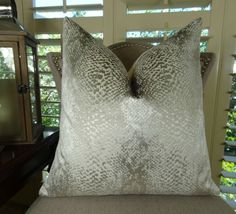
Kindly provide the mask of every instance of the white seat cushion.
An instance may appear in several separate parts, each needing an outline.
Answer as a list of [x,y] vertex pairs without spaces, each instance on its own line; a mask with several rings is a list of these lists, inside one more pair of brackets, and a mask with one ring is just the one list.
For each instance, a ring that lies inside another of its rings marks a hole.
[[69,197],[53,198],[43,197],[39,197],[30,208],[27,212],[27,214],[233,214],[234,212],[220,197],[212,196],[182,196],[138,195],[124,195],[122,196],[91,196]]

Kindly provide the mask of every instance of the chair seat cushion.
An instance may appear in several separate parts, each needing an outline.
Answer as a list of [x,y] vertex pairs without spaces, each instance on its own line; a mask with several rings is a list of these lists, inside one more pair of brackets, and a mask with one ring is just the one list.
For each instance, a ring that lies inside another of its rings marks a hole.
[[219,197],[215,196],[177,196],[155,195],[124,195],[120,196],[91,196],[69,197],[52,198],[44,197],[39,197],[28,210],[27,214],[89,214],[223,214],[234,214],[233,210]]

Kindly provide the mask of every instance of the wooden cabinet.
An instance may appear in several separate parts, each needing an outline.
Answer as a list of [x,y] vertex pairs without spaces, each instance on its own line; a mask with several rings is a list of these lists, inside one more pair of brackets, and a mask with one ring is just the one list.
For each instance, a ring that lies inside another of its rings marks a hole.
[[29,34],[23,28],[14,18],[1,18],[0,21],[0,144],[22,144],[33,143],[42,133],[40,102],[39,76],[37,62],[37,41]]

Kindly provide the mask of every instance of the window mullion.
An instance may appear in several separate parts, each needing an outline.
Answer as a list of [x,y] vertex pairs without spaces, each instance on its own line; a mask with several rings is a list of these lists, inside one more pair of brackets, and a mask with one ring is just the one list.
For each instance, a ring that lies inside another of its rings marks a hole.
[[63,0],[63,12],[66,13],[67,9],[67,0]]

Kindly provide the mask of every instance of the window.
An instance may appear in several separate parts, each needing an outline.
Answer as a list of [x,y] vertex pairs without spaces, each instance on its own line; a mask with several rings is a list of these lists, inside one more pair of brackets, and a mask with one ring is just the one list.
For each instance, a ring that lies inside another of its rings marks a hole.
[[134,0],[127,0],[128,3],[127,8],[127,14],[133,14],[154,13],[180,13],[185,12],[206,11],[210,11],[211,9],[211,1],[207,0],[199,1],[184,0],[182,1],[173,0],[169,1],[170,0],[156,1],[149,1],[149,0],[144,3],[145,2],[138,2]]
[[[40,45],[38,45],[38,63],[39,67],[40,89],[41,106],[42,118],[42,122],[44,126],[48,128],[52,128],[59,127],[60,111],[60,100],[53,77],[52,73],[48,65],[46,58],[46,54],[49,52],[61,52],[61,34],[39,34],[35,37],[40,41]],[[103,37],[103,33],[91,33],[95,38],[102,41]]]
[[46,55],[49,52],[60,52],[61,50],[61,45],[60,34],[39,34],[41,35],[36,35],[36,38],[40,40],[40,45],[38,45],[38,63],[39,67],[40,89],[41,105],[42,119],[42,123],[47,127],[58,127],[59,125],[60,105],[60,100],[51,71],[47,64]]
[[[126,34],[127,41],[140,42],[148,43],[146,42],[148,42],[153,45],[158,45],[161,41],[167,37],[171,36],[176,30],[164,30],[160,31],[128,31]],[[201,33],[202,39],[201,37],[200,47],[200,51],[202,52],[206,52],[207,48],[207,42],[209,38],[208,36],[209,30],[207,29],[203,29]]]
[[[224,159],[222,162],[222,175],[220,181],[222,196],[226,201],[229,205],[236,209],[236,59],[234,61],[233,73],[231,74],[232,78],[232,84],[230,94],[230,102],[228,112],[228,119],[226,127],[225,147],[224,152]],[[234,58],[236,58],[236,54],[235,56],[234,54]]]
[[66,16],[69,17],[86,17],[103,16],[103,0],[56,0],[52,1],[38,0],[33,0],[34,16],[34,18],[38,19],[53,18],[62,18]]

